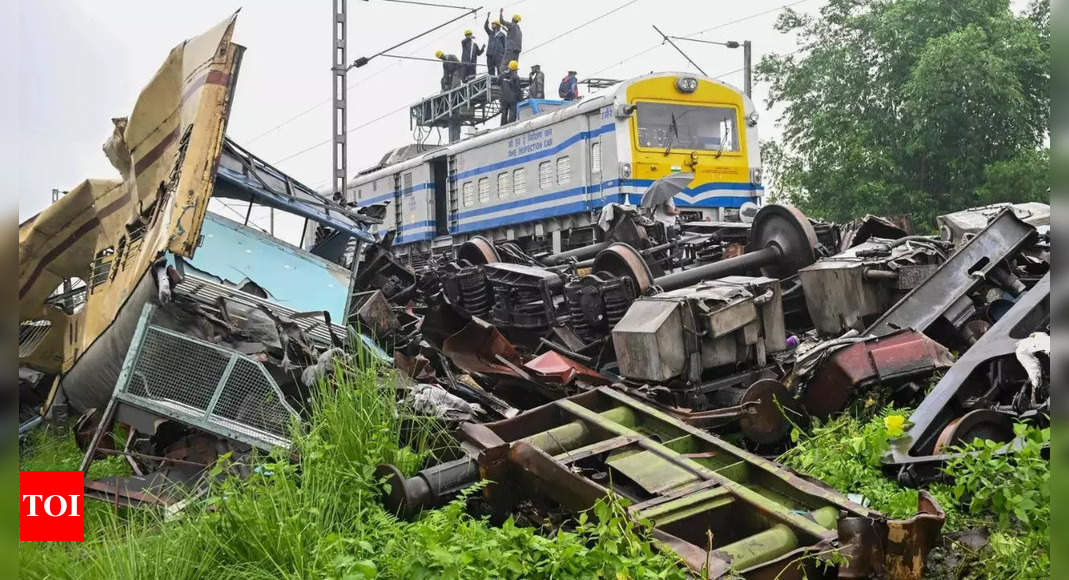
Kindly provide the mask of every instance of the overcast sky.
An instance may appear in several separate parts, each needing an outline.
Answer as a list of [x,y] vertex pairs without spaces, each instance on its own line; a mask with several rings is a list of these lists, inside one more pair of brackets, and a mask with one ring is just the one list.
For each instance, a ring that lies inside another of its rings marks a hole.
[[[110,118],[128,115],[138,94],[175,44],[202,32],[240,8],[234,40],[246,47],[227,133],[231,138],[311,187],[327,187],[331,165],[329,144],[315,145],[330,138],[331,2],[192,0],[165,2],[94,0],[17,2],[14,35],[4,38],[6,60],[14,54],[16,86],[14,90],[14,131],[3,130],[3,145],[15,154],[15,180],[9,172],[1,183],[18,201],[20,222],[50,204],[52,188],[70,189],[86,178],[117,177],[100,148],[112,129]],[[660,40],[651,23],[673,35],[691,35],[708,40],[753,40],[755,65],[763,53],[795,50],[794,39],[775,32],[772,25],[784,4],[806,12],[817,11],[824,0],[751,0],[745,3],[705,0],[524,0],[485,5],[476,18],[470,16],[395,51],[430,58],[436,49],[457,53],[464,28],[475,30],[479,44],[486,42],[482,27],[487,8],[521,14],[525,52],[521,56],[521,73],[526,74],[531,64],[541,64],[546,76],[547,96],[554,94],[559,80],[569,68],[581,76],[626,78],[654,71],[693,70],[684,58]],[[441,68],[435,63],[379,58],[349,74],[349,144],[349,175],[376,162],[386,150],[412,142],[406,106],[437,91]],[[375,1],[349,0],[349,60],[376,52],[457,15],[457,10]],[[742,87],[742,50],[687,42],[683,47],[708,74]],[[764,111],[764,87],[755,85],[762,137],[774,133],[773,115]],[[614,13],[538,48],[534,47],[617,7]],[[456,0],[442,1],[451,4],[480,5]]]

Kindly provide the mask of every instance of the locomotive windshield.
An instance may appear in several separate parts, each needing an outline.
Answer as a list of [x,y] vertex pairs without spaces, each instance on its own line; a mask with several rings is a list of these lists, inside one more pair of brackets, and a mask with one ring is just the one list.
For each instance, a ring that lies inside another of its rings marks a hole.
[[684,149],[729,152],[738,152],[740,147],[737,130],[737,113],[735,108],[720,106],[701,106],[639,101],[637,105],[638,146],[645,148]]

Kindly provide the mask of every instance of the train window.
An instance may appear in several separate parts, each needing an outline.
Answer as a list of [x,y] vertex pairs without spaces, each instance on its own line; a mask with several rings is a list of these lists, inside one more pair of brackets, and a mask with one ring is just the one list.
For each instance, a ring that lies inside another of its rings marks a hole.
[[599,173],[601,170],[601,151],[600,142],[595,142],[591,144],[591,173]]
[[377,191],[377,181],[372,181],[372,190],[373,192]]
[[497,179],[497,194],[499,199],[507,198],[511,194],[512,186],[510,182],[510,173],[506,171],[498,174]]
[[480,203],[487,203],[490,197],[489,184],[488,178],[483,178],[479,179],[478,184],[478,199]]
[[356,197],[357,201],[359,201],[363,199],[362,193],[362,189],[359,189],[358,187],[356,194],[357,194]]
[[544,190],[551,189],[554,181],[553,176],[553,164],[549,161],[539,163],[539,183],[540,189]]
[[561,185],[569,184],[570,178],[570,156],[564,156],[556,159],[557,171],[557,183]]
[[468,181],[463,183],[462,190],[463,203],[464,207],[471,207],[474,203],[474,182]]
[[514,170],[513,173],[513,195],[518,197],[526,194],[526,184],[527,186],[525,168],[521,167]]
[[646,102],[637,102],[637,130],[638,146],[643,148],[666,149],[682,149],[733,152],[740,151],[736,120],[738,111],[733,107],[721,106],[702,106]]
[[406,172],[403,176],[403,188],[407,193],[412,187],[412,172]]

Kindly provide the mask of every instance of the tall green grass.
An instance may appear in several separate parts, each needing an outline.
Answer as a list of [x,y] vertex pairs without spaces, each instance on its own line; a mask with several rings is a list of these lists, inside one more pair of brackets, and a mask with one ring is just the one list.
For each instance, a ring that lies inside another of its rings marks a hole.
[[[254,458],[253,475],[245,480],[223,477],[232,458],[225,458],[214,468],[219,480],[207,494],[169,522],[152,512],[112,511],[109,505],[93,504],[85,543],[23,545],[18,560],[24,577],[81,578],[530,578],[541,577],[682,578],[683,570],[674,556],[653,551],[645,530],[630,522],[617,502],[604,502],[595,507],[599,518],[582,518],[573,531],[559,531],[551,538],[508,522],[499,527],[468,515],[462,498],[413,522],[400,521],[381,506],[374,470],[379,463],[392,463],[411,473],[429,458],[446,454],[443,435],[431,420],[412,416],[396,404],[396,382],[372,368],[337,364],[335,378],[319,387],[309,421],[295,432],[296,462],[286,452]],[[41,470],[45,461],[63,462],[61,452],[42,439],[23,462]]]

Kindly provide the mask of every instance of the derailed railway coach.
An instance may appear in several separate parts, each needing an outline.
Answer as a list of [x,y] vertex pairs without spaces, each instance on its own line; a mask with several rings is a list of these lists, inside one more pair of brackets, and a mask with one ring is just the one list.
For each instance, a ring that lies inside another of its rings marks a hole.
[[364,171],[349,183],[345,200],[360,206],[388,203],[380,233],[394,231],[394,252],[416,266],[432,255],[444,254],[477,234],[496,242],[513,241],[526,251],[565,251],[598,241],[597,224],[601,208],[611,203],[638,204],[644,191],[657,179],[676,172],[694,173],[694,181],[673,199],[682,221],[740,221],[740,207],[749,202],[759,205],[763,194],[756,112],[752,101],[737,88],[713,79],[681,73],[656,73],[617,83],[574,103],[545,101],[522,109],[519,123],[483,130],[463,140],[428,151],[417,145],[390,151],[379,165]]

